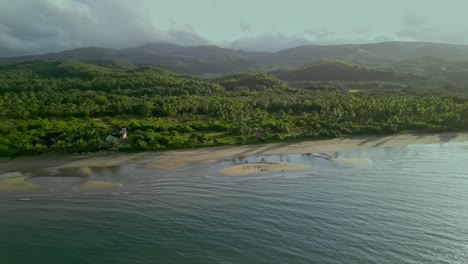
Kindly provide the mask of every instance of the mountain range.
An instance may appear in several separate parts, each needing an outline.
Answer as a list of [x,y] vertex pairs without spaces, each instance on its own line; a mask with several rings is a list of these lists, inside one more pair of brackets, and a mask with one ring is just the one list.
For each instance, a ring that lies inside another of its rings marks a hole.
[[223,48],[216,46],[182,46],[170,43],[149,43],[137,47],[119,50],[97,47],[86,47],[61,52],[17,57],[0,58],[0,61],[9,61],[16,62],[53,59],[58,60],[62,59],[84,61],[120,61],[135,64],[141,64],[152,65],[175,72],[208,76],[213,76],[254,69],[294,67],[310,65],[315,65],[326,59],[339,59],[359,64],[364,66],[391,65],[404,61],[425,59],[429,57],[435,60],[458,61],[468,61],[468,45],[462,45],[422,42],[384,42],[371,44],[316,45],[305,45],[272,53],[266,52],[253,52]]

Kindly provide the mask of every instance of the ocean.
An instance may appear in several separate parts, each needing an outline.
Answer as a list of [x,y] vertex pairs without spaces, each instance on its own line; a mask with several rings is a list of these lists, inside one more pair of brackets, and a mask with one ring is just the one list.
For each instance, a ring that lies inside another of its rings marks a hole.
[[111,181],[123,185],[118,189],[98,191],[78,190],[71,187],[81,182],[79,178],[61,179],[47,177],[33,180],[37,184],[47,185],[49,190],[24,193],[0,193],[0,264],[54,264],[209,263],[237,264],[260,263],[439,263],[468,264],[468,143],[444,143],[436,144],[362,149],[331,154],[335,159],[327,159],[320,155],[292,155],[248,156],[247,161],[277,161],[311,165],[311,169],[299,171],[273,172],[237,177],[221,176],[216,170],[235,164],[236,160],[224,160],[217,163],[192,166],[173,171],[148,170],[138,165],[130,165],[93,170],[92,179]]

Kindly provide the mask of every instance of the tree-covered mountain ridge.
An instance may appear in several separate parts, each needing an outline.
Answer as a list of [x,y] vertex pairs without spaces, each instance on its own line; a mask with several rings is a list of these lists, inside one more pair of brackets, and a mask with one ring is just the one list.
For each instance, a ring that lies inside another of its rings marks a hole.
[[253,52],[223,48],[214,45],[206,46],[182,46],[170,43],[150,43],[137,47],[125,49],[112,49],[97,47],[86,47],[55,53],[6,58],[2,58],[1,61],[25,61],[51,59],[59,60],[60,59],[86,61],[97,61],[108,60],[124,62],[135,64],[145,64],[157,66],[174,72],[202,75],[220,75],[242,71],[263,68],[285,66],[303,66],[318,63],[325,59],[341,59],[364,65],[385,65],[405,60],[431,56],[450,61],[468,60],[468,45],[462,45],[422,42],[381,42],[383,43],[361,44],[326,45],[306,45],[271,53],[267,52]]

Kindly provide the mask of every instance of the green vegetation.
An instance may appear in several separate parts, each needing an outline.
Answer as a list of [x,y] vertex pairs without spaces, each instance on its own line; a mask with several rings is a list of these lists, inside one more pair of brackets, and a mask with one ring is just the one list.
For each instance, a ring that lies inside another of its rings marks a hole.
[[[403,75],[388,75],[397,80],[402,76],[410,76],[406,83],[388,86],[382,85],[381,78],[367,78],[340,83],[330,82],[325,85],[327,89],[301,88],[290,88],[282,81],[269,74],[242,73],[211,79],[176,74],[150,66],[142,66],[108,61],[88,63],[72,61],[50,60],[0,65],[0,133],[0,154],[4,156],[25,155],[50,152],[69,153],[105,150],[135,151],[160,150],[232,144],[244,144],[290,140],[294,141],[354,135],[389,134],[404,132],[440,132],[468,130],[468,92],[460,86],[432,87],[433,91],[411,86],[414,77],[421,74]],[[376,76],[382,72],[347,65],[335,64],[334,75],[361,73],[365,76]],[[106,141],[106,137],[123,127],[128,128],[128,138],[121,141]],[[345,70],[336,72],[337,67]],[[437,96],[430,95],[435,90]]]
[[323,61],[319,64],[292,70],[281,70],[273,71],[272,74],[282,80],[289,81],[359,81],[363,82],[372,81],[399,82],[416,81],[424,79],[425,76],[407,72],[401,72],[362,67],[348,62],[340,61]]

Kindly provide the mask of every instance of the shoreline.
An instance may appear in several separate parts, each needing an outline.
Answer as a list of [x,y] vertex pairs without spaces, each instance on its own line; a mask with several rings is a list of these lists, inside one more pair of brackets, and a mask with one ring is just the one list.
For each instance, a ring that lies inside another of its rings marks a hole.
[[214,163],[220,160],[233,159],[244,156],[257,155],[306,154],[326,152],[337,152],[363,148],[402,146],[416,144],[427,144],[457,142],[463,142],[468,141],[468,132],[463,133],[419,134],[405,134],[386,136],[370,136],[339,138],[327,140],[308,141],[289,143],[271,143],[256,145],[226,146],[156,152],[130,153],[99,153],[78,156],[53,154],[36,156],[20,157],[12,160],[6,159],[0,159],[0,174],[15,171],[24,171],[45,168],[54,168],[59,169],[64,168],[124,166],[130,164],[139,165],[146,169],[165,170],[174,170],[193,165]]

